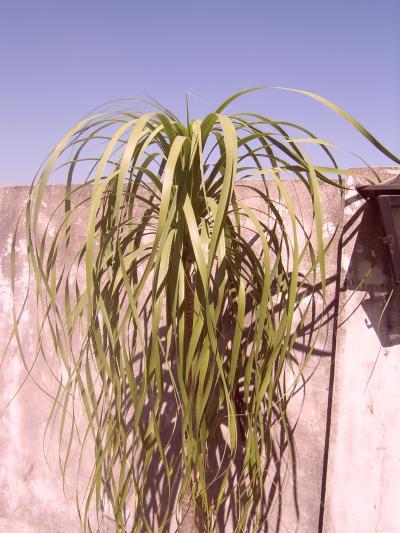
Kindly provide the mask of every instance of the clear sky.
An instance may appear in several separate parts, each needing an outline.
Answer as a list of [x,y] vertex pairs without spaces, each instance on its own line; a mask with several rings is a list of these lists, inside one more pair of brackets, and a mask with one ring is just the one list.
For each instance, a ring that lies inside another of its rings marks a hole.
[[[398,156],[400,151],[400,0],[248,0],[154,1],[114,0],[7,0],[2,3],[0,19],[0,96],[0,185],[30,184],[39,165],[59,139],[78,119],[96,106],[113,99],[152,95],[183,117],[186,92],[190,92],[194,116],[203,116],[233,92],[254,85],[283,85],[307,89],[319,93],[332,100],[353,115]],[[367,144],[331,112],[301,96],[269,91],[246,96],[234,109],[263,112],[275,119],[290,119],[314,129],[316,133],[362,155],[372,165],[386,165],[388,161]],[[345,152],[341,162],[348,167],[358,162]]]

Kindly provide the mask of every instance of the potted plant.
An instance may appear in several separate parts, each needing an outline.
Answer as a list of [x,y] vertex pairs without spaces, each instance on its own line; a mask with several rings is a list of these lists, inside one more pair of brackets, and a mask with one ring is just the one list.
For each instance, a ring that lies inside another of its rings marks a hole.
[[[43,338],[50,339],[61,368],[50,422],[59,422],[63,476],[71,460],[71,443],[79,440],[83,450],[93,451],[93,469],[79,509],[84,531],[94,531],[96,516],[109,515],[117,531],[164,531],[169,529],[211,531],[223,530],[223,510],[230,505],[233,527],[238,531],[260,530],[273,501],[266,478],[290,444],[291,430],[287,417],[287,404],[295,391],[307,356],[295,367],[294,346],[313,309],[313,295],[325,296],[325,255],[330,243],[323,239],[323,211],[318,183],[342,188],[339,169],[327,145],[302,127],[269,119],[259,114],[223,114],[226,107],[247,90],[234,95],[202,120],[182,121],[155,101],[150,112],[142,114],[129,111],[99,113],[81,120],[56,146],[29,197],[25,214],[29,262],[35,276],[39,325],[38,352],[43,351]],[[49,179],[57,165],[66,175],[65,197],[54,213],[58,230],[52,235],[40,228],[40,212]],[[293,177],[301,184],[312,212],[312,226],[307,226],[296,208],[290,191]],[[327,101],[310,93],[305,93],[335,109],[389,157],[396,159],[353,119]],[[316,144],[330,164],[314,165],[304,148],[304,142]],[[75,221],[87,216],[85,236],[75,236]],[[288,364],[295,374],[290,387],[283,384]],[[84,412],[87,425],[78,429],[77,410]],[[310,355],[318,328],[317,324],[306,351]],[[280,442],[276,444],[276,427],[280,432]]]

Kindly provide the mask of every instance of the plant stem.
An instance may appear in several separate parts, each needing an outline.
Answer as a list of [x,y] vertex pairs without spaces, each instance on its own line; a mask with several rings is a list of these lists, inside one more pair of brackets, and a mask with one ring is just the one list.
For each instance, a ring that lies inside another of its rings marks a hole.
[[[194,302],[194,292],[192,282],[192,261],[184,246],[184,272],[185,276],[184,295],[184,357],[187,357],[189,350],[190,339],[191,339],[193,328]],[[192,498],[192,493],[190,485],[184,494],[181,506],[182,517],[181,530],[184,533],[194,533],[199,531],[196,524],[196,505]],[[192,472],[192,481],[195,476],[195,472]],[[189,377],[189,384],[190,382],[190,375]]]

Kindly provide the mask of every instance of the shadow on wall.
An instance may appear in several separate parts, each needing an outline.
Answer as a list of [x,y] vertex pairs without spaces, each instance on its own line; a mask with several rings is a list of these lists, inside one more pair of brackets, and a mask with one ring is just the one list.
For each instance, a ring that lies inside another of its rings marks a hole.
[[[388,347],[400,344],[400,286],[395,283],[388,249],[382,241],[384,230],[377,205],[373,202],[366,202],[353,215],[344,227],[342,247],[344,246],[357,234],[352,254],[344,282],[344,289],[351,291],[366,291],[361,304],[367,316],[366,327],[374,329],[382,347]],[[347,205],[360,200],[361,195],[356,195],[347,200]]]
[[[284,529],[282,519],[284,499],[283,490],[290,476],[296,517],[299,522],[301,510],[298,498],[297,460],[294,433],[299,419],[291,420],[286,415],[286,405],[283,424],[281,422],[282,412],[274,410],[271,421],[276,430],[273,435],[266,432],[263,438],[269,441],[270,452],[268,460],[273,473],[266,469],[262,475],[262,485],[266,487],[265,494],[261,503],[261,520],[263,524],[263,531],[278,533]],[[216,519],[219,531],[233,531],[240,522],[238,496],[238,490],[245,490],[245,474],[242,469],[243,458],[246,451],[246,427],[239,424],[239,441],[237,453],[234,457],[228,455],[226,440],[223,429],[228,427],[222,423],[216,425],[214,434],[209,443],[206,474],[209,487],[207,494],[212,505],[216,504],[221,489],[225,482],[227,496]],[[184,473],[181,468],[176,468],[169,485],[159,450],[155,446],[153,456],[147,468],[143,490],[144,498],[142,512],[151,527],[156,531],[160,516],[168,515],[178,498],[179,479]],[[159,436],[166,451],[164,459],[169,464],[181,464],[180,452],[183,436],[177,418],[173,386],[167,372],[163,378],[166,385],[164,400],[163,423]],[[316,325],[326,326],[334,321],[336,306],[336,297],[324,310],[315,302],[311,307],[310,318],[298,332],[298,342],[293,346],[294,352],[290,363],[295,366],[301,364],[310,350]],[[237,412],[245,409],[242,385],[239,383],[235,400]],[[321,282],[314,286],[304,285],[304,293],[310,297],[321,294]],[[305,394],[305,388],[312,375],[301,377],[295,394]],[[332,357],[333,347],[329,344],[325,349],[314,350],[314,355],[320,357]],[[148,402],[143,408],[143,416],[146,422],[151,415],[152,407]],[[248,341],[253,340],[254,331],[250,325],[243,337]],[[326,284],[336,290],[337,276],[330,276]],[[133,516],[132,531],[141,524],[141,515]],[[200,531],[204,531],[202,517],[196,514],[196,522]],[[166,342],[166,329],[161,327],[160,334],[162,341]],[[127,421],[128,434],[133,430],[133,418]],[[137,451],[139,470],[143,470],[142,458]],[[286,396],[286,384],[284,380],[281,391],[282,397]],[[228,414],[222,411],[219,418],[220,423]],[[223,337],[229,336],[229,325],[224,331]],[[222,473],[229,473],[225,479]],[[130,401],[127,397],[124,404]],[[291,465],[289,472],[288,461]]]

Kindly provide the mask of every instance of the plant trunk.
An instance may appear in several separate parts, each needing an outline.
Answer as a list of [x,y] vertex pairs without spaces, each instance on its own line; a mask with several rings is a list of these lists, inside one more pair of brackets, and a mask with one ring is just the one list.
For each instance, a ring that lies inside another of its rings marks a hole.
[[[190,341],[192,335],[193,327],[194,303],[194,293],[191,274],[192,262],[189,255],[187,253],[184,259],[185,285],[184,290],[184,357],[187,357]],[[181,528],[182,533],[197,533],[199,530],[196,523],[196,508],[195,503],[191,498],[191,491],[189,488],[184,495],[181,505],[181,513],[182,517]],[[196,473],[192,471],[192,479]]]

